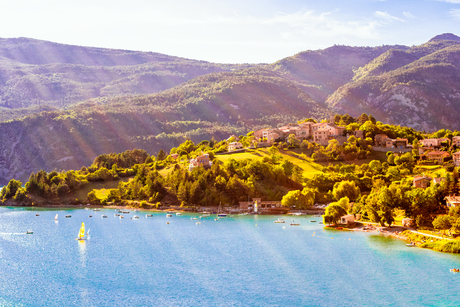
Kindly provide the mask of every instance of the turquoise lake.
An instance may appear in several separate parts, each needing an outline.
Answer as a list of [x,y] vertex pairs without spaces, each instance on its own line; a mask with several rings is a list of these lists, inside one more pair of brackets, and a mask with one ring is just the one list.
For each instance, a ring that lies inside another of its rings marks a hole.
[[[25,208],[0,208],[0,306],[456,306],[460,305],[460,274],[450,273],[449,268],[460,268],[460,256],[406,247],[406,242],[382,236],[323,229],[319,217],[308,216],[294,217],[301,226],[288,226],[293,217],[284,217],[286,224],[273,224],[279,216],[235,216],[215,221],[215,215],[197,220],[191,220],[198,214],[184,214],[167,218],[165,213],[153,213],[153,217],[145,218],[146,212],[136,212],[140,219],[130,219],[135,213],[126,214],[122,220],[114,216],[115,210],[90,211],[86,210],[33,210]],[[90,231],[90,239],[82,242],[75,240],[82,221]],[[35,234],[24,234],[28,230],[33,230]],[[53,220],[57,212],[59,221]],[[72,218],[63,218],[70,213]],[[103,213],[109,218],[100,218]]]

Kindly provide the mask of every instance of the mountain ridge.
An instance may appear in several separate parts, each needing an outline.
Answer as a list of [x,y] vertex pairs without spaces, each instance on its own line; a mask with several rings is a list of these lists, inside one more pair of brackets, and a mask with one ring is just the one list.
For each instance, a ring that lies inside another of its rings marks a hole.
[[[249,65],[235,65],[215,64],[181,60],[120,66],[86,66],[78,64],[24,64],[8,58],[0,59],[0,103],[14,102],[10,114],[3,116],[11,121],[0,123],[0,183],[15,177],[21,179],[32,171],[77,168],[90,164],[97,155],[137,148],[153,153],[162,148],[167,150],[188,139],[198,142],[212,137],[225,138],[232,134],[243,134],[258,128],[292,122],[309,117],[319,119],[328,118],[335,113],[347,113],[355,117],[364,112],[389,123],[405,125],[428,131],[437,128],[459,129],[460,103],[460,72],[457,65],[460,54],[460,43],[450,35],[449,40],[435,39],[414,47],[399,46],[361,47],[335,46],[321,50],[302,52],[271,64]],[[33,113],[31,106],[44,113]]]

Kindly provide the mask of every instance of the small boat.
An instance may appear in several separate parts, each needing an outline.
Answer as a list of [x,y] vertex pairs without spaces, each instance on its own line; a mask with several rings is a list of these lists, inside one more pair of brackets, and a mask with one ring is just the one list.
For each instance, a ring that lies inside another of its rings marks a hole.
[[114,216],[120,216],[120,214],[116,213],[115,212]]
[[312,220],[309,222],[315,223],[316,221],[317,220]]
[[90,219],[92,216],[93,215],[89,215]]
[[118,213],[123,213],[123,211],[118,209],[118,210],[115,211]]
[[166,224],[170,224],[169,220]]
[[140,210],[138,209],[134,209],[134,212],[140,212]]
[[145,216],[146,218],[151,217],[153,217],[153,214],[146,214]]
[[33,230],[29,230],[25,233],[28,234],[32,234],[35,232]]
[[122,211],[123,214],[129,214],[131,212],[129,211]]
[[413,242],[410,243],[405,245],[408,247],[414,247],[417,245]]
[[107,218],[107,215],[102,215],[101,218]]
[[454,269],[450,269],[450,272],[455,272],[456,273],[460,272],[460,269],[456,268],[452,268]]
[[69,214],[70,215],[65,215],[65,218],[71,218],[73,216]]
[[95,209],[92,210],[94,211],[100,211],[100,209],[99,208],[95,208]]
[[198,218],[194,217],[192,217],[191,220],[198,220]]
[[167,214],[166,217],[172,217],[172,214]]
[[227,217],[227,214],[218,214],[217,216],[220,218],[224,218]]
[[280,218],[276,220],[275,219],[274,223],[285,223],[284,219],[280,219]]
[[323,222],[319,222],[319,224],[323,224]]
[[122,215],[120,215],[119,218],[122,219],[125,217]]
[[241,214],[237,214],[241,216],[248,215],[248,213],[239,213]]
[[77,236],[76,240],[86,240],[85,233],[85,227],[84,222],[82,222],[79,232],[78,237]]
[[135,215],[135,217],[134,215],[132,219],[139,219],[139,216]]
[[296,213],[293,213],[293,215],[300,216],[303,214],[299,212]]
[[200,222],[196,222],[196,225],[200,225],[202,223]]
[[56,214],[54,218],[57,222],[58,219],[58,214]]
[[179,211],[178,213],[177,211],[176,216],[181,216],[182,215]]
[[292,226],[300,226],[300,223],[294,221],[294,220],[289,224]]
[[35,216],[39,216],[41,215],[37,213]]

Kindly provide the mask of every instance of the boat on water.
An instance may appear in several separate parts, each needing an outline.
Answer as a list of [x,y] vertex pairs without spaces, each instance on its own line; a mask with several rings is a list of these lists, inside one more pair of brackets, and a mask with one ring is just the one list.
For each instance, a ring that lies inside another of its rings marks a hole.
[[99,208],[95,208],[95,209],[92,210],[94,211],[100,211],[100,209]]
[[284,219],[278,218],[278,219],[273,222],[275,223],[285,223]]
[[198,220],[198,218],[194,217],[192,217],[191,220]]
[[129,214],[131,212],[129,211],[122,211],[123,214]]
[[119,218],[122,219],[125,217],[122,215],[120,215]]
[[151,217],[153,217],[153,214],[146,214],[145,216],[146,218]]
[[316,221],[317,220],[312,220],[309,222],[315,223]]
[[107,218],[107,215],[102,215],[101,218]]
[[451,272],[459,273],[460,271],[460,269],[456,268],[452,268],[454,269],[450,269],[450,273]]
[[58,214],[56,214],[54,218],[54,220],[56,220],[57,222],[58,218]]
[[239,213],[241,214],[237,214],[241,216],[248,215],[248,213]]
[[303,214],[300,212],[295,212],[297,213],[293,213],[293,215],[300,216]]
[[71,218],[73,216],[69,214],[70,215],[65,215],[65,218]]
[[202,223],[200,222],[196,222],[196,225],[200,225]]
[[292,226],[300,226],[300,223],[299,222],[295,222],[293,219],[292,222],[289,224]]
[[85,226],[84,222],[82,222],[78,235],[79,236],[75,239],[78,240],[86,240],[85,233]]
[[139,219],[139,216],[135,215],[135,217],[134,215],[132,219]]
[[181,216],[183,214],[179,212],[178,213],[177,211],[176,216]]
[[26,234],[32,234],[35,232],[32,230],[28,230],[27,229]]
[[413,242],[410,243],[405,245],[408,247],[414,247],[417,245]]
[[134,212],[140,212],[140,210],[138,209],[134,209]]
[[224,218],[227,217],[227,214],[221,213],[222,214],[218,214],[216,215],[220,218]]
[[38,213],[34,216],[40,216]]
[[169,213],[165,216],[168,217],[172,217],[172,214],[169,214]]

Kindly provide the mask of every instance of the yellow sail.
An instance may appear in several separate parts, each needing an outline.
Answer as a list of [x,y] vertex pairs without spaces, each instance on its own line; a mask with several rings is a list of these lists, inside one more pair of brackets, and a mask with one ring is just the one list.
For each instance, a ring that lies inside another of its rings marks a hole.
[[78,239],[84,239],[85,233],[85,227],[84,222],[82,222],[78,237]]

